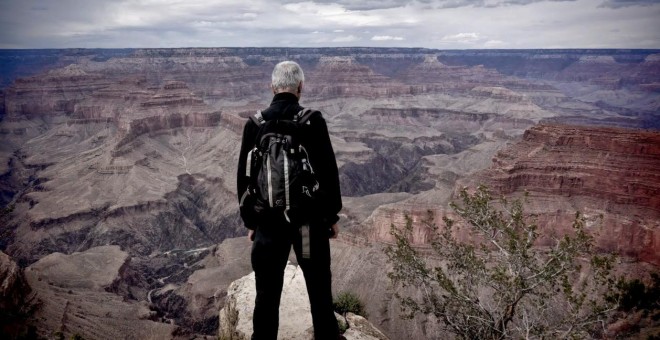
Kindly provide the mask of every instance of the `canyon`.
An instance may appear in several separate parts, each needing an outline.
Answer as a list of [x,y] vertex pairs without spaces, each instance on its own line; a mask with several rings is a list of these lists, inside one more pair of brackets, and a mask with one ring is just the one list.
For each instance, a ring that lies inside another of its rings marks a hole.
[[[620,253],[629,275],[643,277],[660,264],[660,50],[476,50],[458,51],[388,48],[210,48],[204,49],[46,50],[2,51],[2,87],[0,95],[0,246],[10,270],[13,296],[30,296],[36,307],[25,323],[42,338],[56,332],[94,338],[123,337],[138,332],[148,338],[200,338],[216,336],[219,328],[218,312],[225,305],[229,284],[250,273],[250,245],[238,214],[235,180],[242,130],[247,117],[270,103],[269,76],[276,62],[291,59],[303,66],[306,78],[301,105],[321,110],[326,118],[339,168],[343,203],[340,238],[332,241],[334,291],[353,291],[365,302],[370,322],[390,338],[443,339],[439,326],[430,320],[403,321],[387,275],[389,266],[381,248],[391,242],[390,225],[403,226],[406,214],[413,217],[414,243],[421,248],[428,247],[429,232],[419,221],[428,210],[440,221],[461,188],[487,185],[496,195],[527,198],[527,211],[536,216],[540,228],[559,235],[568,232],[576,210],[586,215],[599,251]],[[92,323],[108,326],[93,330]]]

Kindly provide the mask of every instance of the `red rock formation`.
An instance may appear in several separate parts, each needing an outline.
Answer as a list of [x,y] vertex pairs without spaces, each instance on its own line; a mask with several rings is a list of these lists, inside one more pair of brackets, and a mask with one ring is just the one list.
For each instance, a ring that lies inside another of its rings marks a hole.
[[660,154],[660,133],[636,130],[549,125],[533,127],[525,133],[522,141],[497,153],[493,161],[493,166],[462,182],[461,185],[473,186],[479,183],[487,184],[496,194],[515,195],[525,191],[530,193],[530,207],[539,217],[539,224],[547,228],[552,228],[560,234],[569,231],[575,209],[581,211],[590,217],[599,245],[604,249],[621,252],[655,264],[660,264]]
[[[381,208],[369,219],[368,223],[370,227],[364,237],[368,240],[391,244],[395,242],[394,238],[391,234],[392,227],[400,230],[406,225],[408,217],[412,223],[412,237],[411,242],[423,252],[432,253],[430,246],[434,231],[433,226],[440,228],[444,227],[443,217],[455,218],[455,215],[449,210],[439,205],[425,204],[416,204],[404,203]],[[456,231],[455,236],[464,241],[470,240],[465,230]]]
[[498,192],[509,193],[523,189],[569,196],[586,194],[620,204],[632,204],[648,208],[660,214],[660,133],[609,128],[599,128],[556,126],[536,126],[526,132],[521,143],[498,153],[494,160],[495,166],[489,174],[489,181]]
[[129,77],[116,82],[104,88],[93,92],[81,99],[74,105],[72,117],[67,123],[72,124],[101,123],[115,123],[118,127],[118,142],[116,147],[119,148],[144,134],[152,134],[159,131],[185,127],[212,127],[218,125],[220,118],[220,112],[209,107],[199,98],[193,94],[186,83],[179,81],[167,81],[158,90],[148,86],[142,77]]

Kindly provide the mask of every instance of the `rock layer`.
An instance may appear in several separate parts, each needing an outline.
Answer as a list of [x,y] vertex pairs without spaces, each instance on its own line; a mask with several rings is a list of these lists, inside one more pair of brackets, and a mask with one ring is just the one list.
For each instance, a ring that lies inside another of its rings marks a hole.
[[[474,177],[469,183],[484,183],[498,193],[509,195],[529,191],[535,213],[542,214],[541,222],[551,226],[562,220],[565,232],[569,229],[572,213],[571,208],[582,212],[595,219],[593,228],[600,246],[607,250],[615,250],[643,261],[660,265],[660,133],[645,131],[608,128],[596,128],[565,126],[536,126],[526,132],[521,142],[499,152],[493,160],[493,166]],[[556,202],[544,207],[542,202]]]
[[597,128],[562,126],[536,126],[525,132],[521,142],[510,148],[499,152],[493,160],[493,172],[488,174],[488,183],[497,191],[506,194],[519,190],[527,190],[562,196],[572,196],[579,195],[590,196],[617,204],[637,206],[647,209],[657,217],[660,216],[660,133],[653,132],[608,128]]

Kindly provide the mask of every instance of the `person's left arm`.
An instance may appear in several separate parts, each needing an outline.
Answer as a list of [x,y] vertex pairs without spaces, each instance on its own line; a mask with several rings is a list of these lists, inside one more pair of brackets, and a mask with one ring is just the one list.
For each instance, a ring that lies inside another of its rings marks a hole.
[[339,219],[338,213],[342,208],[342,204],[338,169],[326,122],[321,114],[315,114],[310,120],[310,124],[313,128],[313,133],[311,136],[315,142],[311,144],[315,147],[310,155],[310,159],[319,183],[322,194],[322,202],[319,210],[322,215],[321,218],[328,225],[336,228],[336,224]]

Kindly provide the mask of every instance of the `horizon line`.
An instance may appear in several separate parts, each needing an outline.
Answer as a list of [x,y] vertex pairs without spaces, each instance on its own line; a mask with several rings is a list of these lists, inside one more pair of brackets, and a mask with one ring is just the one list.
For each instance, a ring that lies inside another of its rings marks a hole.
[[419,50],[456,51],[515,51],[538,50],[554,51],[571,50],[605,50],[624,51],[628,50],[633,51],[660,51],[660,47],[656,48],[638,48],[616,47],[555,47],[551,48],[541,47],[519,48],[466,48],[462,49],[456,48],[446,48],[414,47],[385,47],[381,46],[377,47],[367,46],[329,46],[307,47],[291,47],[269,46],[225,46],[205,47],[183,46],[181,47],[60,47],[62,48],[52,47],[24,48],[0,48],[0,51],[48,50],[160,50],[183,49],[278,49],[289,49],[300,50],[323,49],[378,49]]

